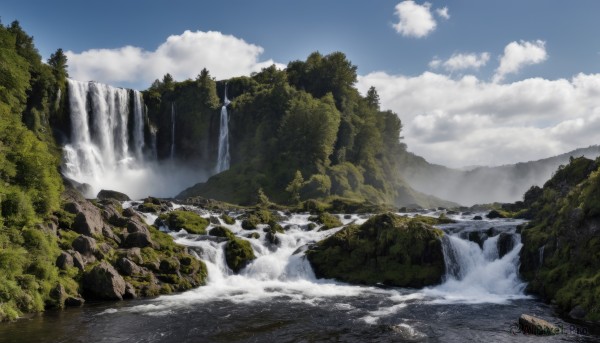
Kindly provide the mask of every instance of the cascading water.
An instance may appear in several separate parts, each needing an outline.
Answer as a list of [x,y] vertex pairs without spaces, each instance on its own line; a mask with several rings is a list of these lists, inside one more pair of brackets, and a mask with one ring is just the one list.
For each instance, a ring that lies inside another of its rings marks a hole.
[[70,143],[64,147],[64,158],[63,173],[69,178],[95,186],[99,185],[106,175],[116,170],[121,170],[143,164],[143,156],[144,140],[143,135],[144,125],[141,92],[133,91],[133,146],[130,146],[128,124],[130,111],[129,107],[130,93],[127,89],[117,88],[93,82],[86,83],[68,79],[72,131]]
[[446,233],[442,240],[446,269],[445,282],[439,286],[426,290],[426,294],[444,297],[446,301],[469,302],[475,303],[484,302],[494,302],[503,303],[510,299],[524,298],[525,283],[520,280],[518,275],[519,255],[522,246],[520,234],[516,233],[516,225],[521,222],[497,222],[493,228],[489,228],[489,223],[478,221],[464,221],[457,224],[442,226]]
[[175,105],[173,101],[171,104],[171,134],[170,155],[170,160],[174,162],[175,154]]
[[221,172],[229,169],[230,165],[229,141],[228,116],[227,107],[230,102],[227,96],[227,86],[225,86],[224,99],[224,103],[221,109],[220,120],[219,145],[218,143],[218,157],[216,169],[216,174]]

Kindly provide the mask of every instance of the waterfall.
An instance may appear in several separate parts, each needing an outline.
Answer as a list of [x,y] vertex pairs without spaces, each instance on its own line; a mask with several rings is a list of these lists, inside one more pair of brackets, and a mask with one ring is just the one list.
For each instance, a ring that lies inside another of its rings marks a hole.
[[[516,224],[507,224],[503,227],[490,229],[481,227],[482,223],[470,222],[464,222],[464,226],[458,230],[454,228],[442,238],[442,245],[446,270],[444,281],[441,285],[427,290],[434,295],[444,295],[451,294],[456,301],[479,302],[502,302],[508,299],[522,297],[525,284],[518,278],[519,252],[522,246],[520,235],[516,233]],[[468,239],[470,237],[483,237],[483,241],[475,242]]]
[[216,171],[218,173],[229,169],[230,165],[229,142],[228,116],[227,107],[230,102],[227,96],[227,86],[225,86],[224,103],[221,109],[220,120],[219,144],[218,147],[218,157]]
[[171,105],[171,139],[170,154],[170,158],[172,162],[174,160],[175,152],[175,109],[174,102],[172,102]]
[[135,156],[139,161],[143,161],[143,151],[145,143],[144,138],[144,129],[143,106],[143,101],[141,92],[135,90],[133,91],[134,95],[134,132],[133,137],[134,135]]
[[63,169],[64,175],[79,182],[86,183],[93,185],[103,184],[109,173],[143,164],[142,153],[144,146],[144,125],[141,92],[133,91],[133,140],[130,141],[129,125],[130,111],[130,92],[126,89],[113,87],[93,82],[81,82],[69,79],[68,81],[70,116],[72,129],[70,143],[64,146]]

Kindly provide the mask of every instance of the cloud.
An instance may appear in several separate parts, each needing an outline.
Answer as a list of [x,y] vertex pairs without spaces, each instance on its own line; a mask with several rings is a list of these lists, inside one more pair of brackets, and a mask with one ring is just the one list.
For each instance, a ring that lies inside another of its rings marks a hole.
[[600,139],[600,85],[600,74],[579,74],[569,79],[550,80],[541,78],[532,78],[505,84],[483,81],[471,75],[452,80],[449,76],[428,72],[413,77],[376,72],[360,77],[357,86],[364,95],[370,86],[376,87],[383,107],[395,111],[403,121],[405,142],[410,150],[435,163],[457,167],[469,165],[498,165],[538,159],[599,143]]
[[396,9],[395,13],[399,18],[399,22],[394,25],[395,30],[403,36],[421,38],[426,36],[435,30],[437,24],[432,15],[430,10],[431,4],[426,2],[422,5],[420,5],[411,0],[403,1],[396,5],[395,9]]
[[449,19],[450,17],[449,12],[447,7],[442,7],[444,8],[440,8],[436,9],[436,12],[438,16],[444,19]]
[[93,80],[110,84],[122,84],[146,87],[155,79],[160,78],[167,73],[171,73],[176,80],[182,80],[195,77],[205,67],[218,79],[249,74],[275,63],[271,60],[260,61],[259,57],[263,52],[263,48],[230,35],[226,35],[219,32],[186,31],[179,35],[172,35],[154,51],[148,51],[138,47],[129,46],[113,49],[93,49],[78,53],[71,51],[66,52],[69,62],[69,73],[71,77],[82,81]]
[[477,70],[482,67],[486,65],[490,58],[490,53],[484,52],[479,54],[471,53],[463,53],[453,54],[449,59],[445,61],[435,58],[429,63],[430,68],[435,69],[442,67],[448,71],[459,71],[469,69],[473,69]]
[[494,82],[501,82],[507,74],[511,74],[518,73],[521,68],[525,66],[541,63],[547,59],[547,53],[545,47],[545,42],[541,40],[537,40],[532,42],[524,41],[517,42],[515,41],[510,43],[505,47],[503,56],[501,56],[500,63],[493,78]]

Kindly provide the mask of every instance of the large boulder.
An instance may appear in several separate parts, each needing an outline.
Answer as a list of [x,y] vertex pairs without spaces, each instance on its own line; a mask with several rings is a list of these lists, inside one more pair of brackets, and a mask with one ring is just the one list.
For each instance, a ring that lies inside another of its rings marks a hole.
[[372,285],[381,284],[404,287],[422,287],[440,283],[445,271],[445,267],[441,239],[443,232],[418,219],[412,219],[388,213],[373,217],[360,226],[350,225],[312,247],[306,254],[317,276],[323,278],[333,278],[347,282]]
[[80,235],[72,242],[72,246],[74,250],[78,252],[82,255],[86,257],[90,257],[95,255],[98,251],[98,246],[95,239],[84,235]]
[[225,255],[227,264],[233,271],[237,273],[242,269],[250,262],[255,259],[254,252],[249,242],[240,238],[234,237],[226,244],[225,251]]
[[148,229],[145,224],[141,223],[139,220],[131,219],[127,221],[127,232],[130,233],[134,233],[138,232],[142,233],[146,235],[150,235],[150,231]]
[[119,201],[128,201],[131,199],[125,194],[117,191],[109,190],[102,190],[97,194],[97,198],[103,200],[113,199]]
[[154,244],[149,234],[142,232],[136,232],[127,234],[124,242],[124,247],[129,248],[133,248],[138,247],[136,248],[154,247]]
[[498,252],[499,258],[501,258],[511,251],[514,247],[515,243],[512,234],[506,233],[502,232],[504,233],[500,233],[498,238],[497,245]]
[[70,254],[64,251],[62,251],[60,255],[58,257],[55,264],[59,269],[66,270],[69,268],[74,267],[74,263],[73,258]]
[[126,283],[122,276],[116,271],[114,267],[105,261],[102,261],[99,265],[95,266],[92,270],[83,275],[83,288],[85,293],[92,298],[102,300],[122,300],[123,296],[126,292]]
[[519,319],[519,326],[522,332],[526,334],[539,335],[552,335],[559,334],[561,331],[559,327],[544,320],[527,314],[522,314]]
[[129,276],[137,274],[141,274],[144,270],[135,263],[129,259],[124,257],[123,257],[119,259],[118,259],[116,263],[117,268],[120,270],[123,275]]
[[159,218],[170,230],[176,231],[183,229],[192,234],[199,234],[204,235],[209,224],[208,220],[195,213],[191,211],[179,210],[176,210],[160,215]]

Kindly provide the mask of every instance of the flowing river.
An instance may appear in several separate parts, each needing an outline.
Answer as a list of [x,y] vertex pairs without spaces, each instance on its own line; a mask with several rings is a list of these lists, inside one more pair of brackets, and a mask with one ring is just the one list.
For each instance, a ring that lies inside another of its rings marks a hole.
[[[277,233],[278,244],[270,244],[259,227],[260,239],[244,238],[250,231],[242,230],[239,219],[234,225],[221,224],[251,243],[257,258],[236,276],[226,265],[223,250],[225,243],[211,237],[188,234],[184,231],[171,232],[177,243],[185,245],[206,263],[209,274],[208,285],[183,293],[149,299],[107,303],[88,303],[82,307],[50,312],[0,326],[0,342],[428,342],[599,341],[597,329],[578,323],[568,323],[558,317],[552,307],[524,293],[525,285],[518,277],[519,253],[522,246],[517,226],[524,222],[510,219],[473,220],[474,214],[449,216],[458,222],[440,226],[446,233],[443,244],[447,275],[441,285],[419,289],[357,286],[316,278],[303,253],[307,246],[332,234],[341,228],[324,231],[309,228],[308,214],[293,214],[280,223],[287,231],[283,234]],[[519,332],[516,322],[522,313],[532,314],[559,325],[563,330],[559,335],[548,337],[529,336]],[[339,215],[343,223],[363,223],[369,216]],[[207,217],[212,214],[204,210],[203,215]],[[156,217],[146,216],[150,223]]]

